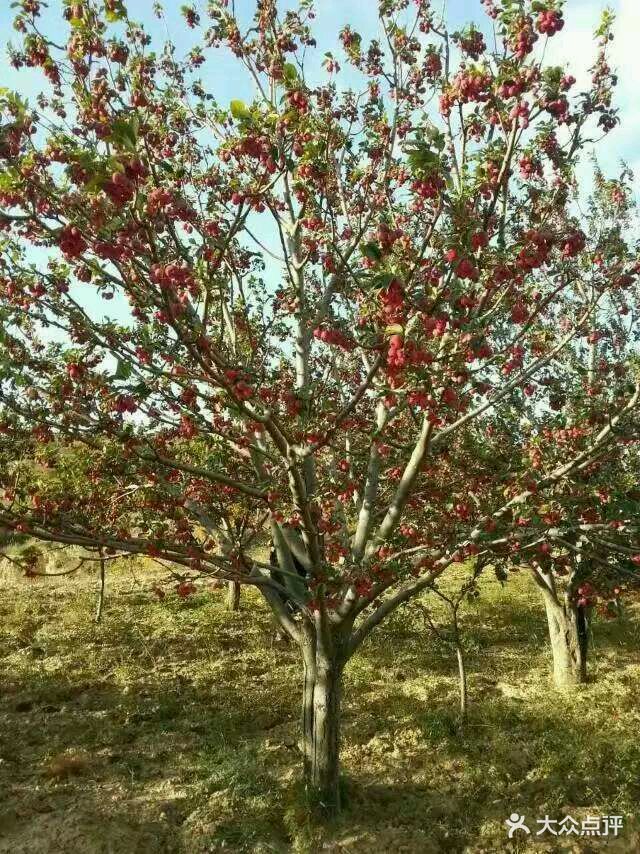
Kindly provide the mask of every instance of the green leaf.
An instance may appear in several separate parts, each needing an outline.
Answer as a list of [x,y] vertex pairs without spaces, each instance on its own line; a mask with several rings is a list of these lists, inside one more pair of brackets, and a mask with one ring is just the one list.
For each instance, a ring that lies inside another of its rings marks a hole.
[[17,177],[11,174],[7,171],[2,171],[4,172],[0,172],[0,190],[6,191],[10,191],[18,184]]
[[19,95],[14,91],[11,90],[6,87],[0,87],[0,101],[5,100],[13,108],[14,112],[19,118],[23,117],[28,108],[28,101],[21,99]]
[[240,100],[232,100],[230,103],[230,110],[233,117],[238,120],[249,119],[251,116],[250,110],[244,102]]
[[140,399],[146,399],[151,393],[151,389],[144,383],[140,383],[132,390],[135,396]]
[[382,253],[380,249],[374,242],[369,242],[364,244],[362,248],[362,254],[368,259],[375,262],[379,262],[382,258]]
[[105,8],[105,18],[110,23],[115,23],[124,20],[127,16],[127,11],[122,1],[118,0],[114,5],[110,5],[109,8]]
[[117,119],[113,122],[110,135],[111,141],[120,146],[135,150],[138,137],[139,127],[139,121],[136,115],[131,120],[121,119]]
[[373,284],[375,288],[379,289],[383,289],[388,287],[393,280],[397,278],[397,275],[392,272],[387,271],[377,274],[372,280]]
[[429,149],[427,146],[421,146],[408,150],[408,160],[413,169],[427,169],[439,162],[439,158],[437,154]]
[[398,324],[392,324],[385,327],[385,334],[388,336],[399,334],[404,334],[404,329],[402,325]]
[[291,63],[286,63],[283,68],[285,80],[289,83],[295,83],[299,78],[298,72],[295,66]]
[[115,374],[113,375],[114,379],[122,380],[126,380],[130,377],[132,372],[132,368],[130,364],[122,361],[123,360],[118,360],[117,368]]
[[435,146],[438,150],[442,151],[446,144],[445,136],[436,126],[429,125],[426,130],[425,134],[431,145]]

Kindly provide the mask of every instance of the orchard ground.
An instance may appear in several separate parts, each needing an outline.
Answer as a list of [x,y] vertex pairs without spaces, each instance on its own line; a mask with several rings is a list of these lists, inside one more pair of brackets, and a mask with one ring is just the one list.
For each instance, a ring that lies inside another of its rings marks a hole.
[[[370,638],[346,671],[343,750],[347,805],[338,822],[322,830],[309,822],[298,787],[299,663],[294,648],[275,642],[264,650],[259,638],[274,634],[270,616],[252,591],[243,591],[241,611],[229,614],[224,590],[207,589],[183,600],[171,591],[162,601],[151,590],[161,571],[138,563],[111,568],[103,623],[94,625],[95,583],[89,574],[27,581],[6,563],[0,571],[0,854],[99,854],[241,852],[419,852],[596,851],[637,852],[640,848],[640,706],[640,601],[629,605],[625,621],[596,622],[590,684],[569,698],[551,691],[544,608],[527,574],[513,575],[504,589],[493,577],[483,579],[480,600],[467,606],[463,616],[468,651],[470,714],[462,730],[457,715],[457,672],[454,652],[426,633],[421,615],[414,609],[403,609]],[[507,841],[505,818],[515,810],[532,822],[544,816],[623,815],[625,826],[618,840],[554,839]]]

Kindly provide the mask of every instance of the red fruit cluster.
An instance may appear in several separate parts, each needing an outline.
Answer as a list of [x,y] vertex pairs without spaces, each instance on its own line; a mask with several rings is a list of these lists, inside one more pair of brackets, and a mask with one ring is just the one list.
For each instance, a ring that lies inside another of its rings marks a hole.
[[459,263],[456,269],[457,275],[462,279],[468,279],[472,281],[477,282],[479,278],[479,272],[476,266],[468,259],[462,259]]
[[110,61],[117,64],[125,64],[128,58],[129,51],[126,45],[120,43],[114,42],[109,47],[107,55]]
[[529,15],[521,17],[517,20],[512,33],[509,39],[509,44],[518,59],[522,60],[531,52],[538,37],[533,27],[533,21]]
[[268,138],[264,136],[245,136],[234,148],[235,155],[242,155],[259,160],[268,172],[272,175],[276,170],[276,164],[273,158],[272,144]]
[[317,327],[313,333],[315,338],[329,345],[333,345],[338,346],[347,351],[352,351],[355,347],[355,342],[339,330],[334,328],[323,328]]
[[578,606],[585,607],[593,606],[597,599],[597,593],[593,586],[590,583],[586,582],[579,587],[577,591],[577,599],[576,601]]
[[192,290],[195,284],[192,273],[186,262],[173,262],[167,265],[156,264],[151,267],[150,274],[151,281],[160,285],[161,288],[167,290],[181,290],[187,288]]
[[395,242],[399,240],[403,234],[403,230],[398,228],[392,229],[385,223],[381,223],[377,228],[376,237],[380,248],[384,253],[388,253],[392,248]]
[[379,297],[383,307],[382,312],[385,319],[389,322],[397,322],[402,319],[404,304],[404,294],[402,286],[398,280],[394,278],[387,288],[380,292]]
[[287,94],[287,99],[291,108],[295,109],[298,113],[305,114],[309,111],[309,104],[307,96],[301,90],[295,90]]
[[428,316],[423,319],[423,327],[426,335],[432,337],[438,338],[443,336],[446,332],[449,321],[449,317],[439,317],[439,318]]
[[111,177],[103,186],[105,192],[116,206],[121,207],[133,198],[135,193],[135,183],[122,172],[116,171]]
[[466,34],[461,34],[458,39],[458,42],[462,51],[475,60],[478,60],[480,56],[486,49],[486,45],[482,33],[478,30],[473,29]]
[[126,248],[118,243],[109,243],[105,241],[96,241],[94,248],[96,255],[106,260],[110,260],[114,261],[123,259],[126,254]]
[[352,51],[359,51],[359,46],[361,40],[359,34],[353,31],[349,25],[348,25],[343,28],[339,34],[339,37],[343,46],[348,53]]
[[407,401],[410,406],[416,407],[422,409],[428,408],[432,402],[431,397],[426,392],[420,391],[412,391],[407,394]]
[[547,262],[549,255],[553,245],[553,237],[548,233],[532,229],[525,233],[524,237],[527,242],[518,253],[517,260],[517,269],[527,272],[540,267]]
[[249,399],[253,394],[253,390],[245,381],[239,371],[231,369],[226,371],[225,374],[226,379],[233,385],[233,394],[239,399],[243,401]]
[[[295,394],[291,392],[284,392],[282,395],[282,399],[286,409],[287,415],[295,417],[300,413],[302,407],[300,398]],[[263,397],[262,392],[260,397]]]
[[517,345],[511,348],[511,357],[505,363],[502,368],[503,375],[507,376],[517,370],[519,370],[523,367],[523,363],[525,352],[524,348],[519,345]]
[[83,20],[85,16],[85,10],[82,3],[78,2],[79,3],[73,3],[68,10],[65,10],[65,18],[69,19],[69,18],[77,20]]
[[259,195],[252,196],[247,194],[236,191],[231,196],[231,202],[235,205],[241,205],[247,202],[256,212],[264,212],[265,206]]
[[443,391],[441,398],[443,405],[453,408],[457,406],[458,402],[458,396],[456,390],[451,386],[446,386]]
[[188,439],[192,438],[198,434],[198,428],[191,419],[186,416],[182,416],[180,424],[178,431],[181,436]]
[[540,148],[546,155],[552,159],[558,156],[559,150],[559,145],[557,137],[554,132],[544,132],[542,136],[539,138],[538,143]]
[[562,124],[567,122],[569,114],[569,104],[565,96],[561,96],[561,97],[547,101],[544,106],[547,111],[556,118],[559,124]]
[[430,51],[427,56],[424,64],[426,76],[431,79],[436,77],[442,72],[442,62],[440,56],[434,51]]
[[530,155],[523,155],[519,161],[520,172],[523,178],[530,180],[535,177],[542,177],[542,166],[539,160],[535,159]]
[[581,231],[577,230],[568,235],[565,239],[562,249],[562,254],[563,258],[573,257],[579,254],[584,249],[586,242],[585,234]]
[[167,212],[173,201],[173,193],[169,190],[165,188],[154,188],[149,194],[147,202],[147,212],[152,216],[160,212]]
[[84,370],[81,364],[75,363],[69,363],[66,368],[69,378],[74,381],[78,381],[83,377]]
[[193,582],[186,582],[186,581],[178,584],[176,588],[176,592],[181,598],[185,599],[194,593],[195,593],[197,588]]
[[455,77],[452,82],[452,92],[457,100],[462,103],[475,102],[484,102],[488,100],[491,93],[492,79],[490,74],[476,69],[460,71]]
[[412,183],[412,191],[422,198],[429,199],[436,198],[445,186],[443,178],[438,174],[434,172]]
[[527,101],[523,100],[511,108],[509,115],[512,120],[517,120],[520,127],[523,128],[527,128],[529,124],[530,107]]
[[481,4],[485,7],[485,11],[488,16],[493,19],[497,19],[499,13],[498,9],[495,4],[495,0],[481,0]]
[[550,10],[544,10],[539,13],[536,24],[538,31],[550,37],[554,35],[558,32],[563,29],[565,23],[560,11]]
[[355,582],[354,586],[356,591],[359,595],[364,597],[369,594],[373,586],[372,580],[364,578],[361,578]]
[[514,323],[518,324],[525,323],[529,317],[529,313],[525,305],[520,301],[514,304],[511,311],[511,318]]
[[0,158],[9,158],[18,156],[24,139],[30,132],[30,125],[27,123],[16,122],[12,124],[4,124],[2,136],[0,139]]
[[405,366],[406,360],[404,350],[404,339],[402,335],[398,334],[395,334],[390,337],[387,359],[387,364],[390,369],[398,370]]
[[137,410],[137,405],[134,399],[129,395],[119,395],[114,402],[113,407],[114,410],[119,413],[135,413]]
[[454,513],[457,517],[463,521],[467,521],[471,515],[471,508],[468,504],[464,503],[456,503],[453,509]]
[[200,22],[200,17],[196,10],[192,7],[183,7],[182,11],[186,22],[189,27],[194,29]]
[[[323,226],[323,220],[316,216],[312,216],[304,218],[301,222],[303,226],[308,230],[313,232],[317,232],[322,230]],[[348,239],[349,235],[344,236]]]
[[479,231],[474,233],[471,237],[471,247],[474,252],[488,245],[489,239],[487,232],[483,231]]
[[87,248],[87,244],[80,231],[76,226],[66,226],[62,231],[59,237],[58,244],[61,250],[66,257],[70,259],[79,257]]
[[524,90],[526,85],[524,79],[510,79],[503,81],[498,90],[499,95],[503,98],[519,97],[519,96]]

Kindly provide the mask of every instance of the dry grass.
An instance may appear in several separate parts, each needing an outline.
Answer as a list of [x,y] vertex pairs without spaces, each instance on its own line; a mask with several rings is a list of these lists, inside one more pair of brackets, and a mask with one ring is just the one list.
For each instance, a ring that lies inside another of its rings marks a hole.
[[606,851],[639,852],[639,826],[634,816],[640,796],[640,716],[637,699],[640,683],[640,614],[637,605],[624,623],[597,623],[594,629],[594,681],[571,698],[550,691],[543,610],[526,576],[511,578],[506,590],[488,578],[478,602],[468,607],[464,618],[469,654],[471,716],[464,730],[458,725],[455,662],[450,650],[423,633],[422,621],[406,610],[381,628],[347,670],[344,706],[344,765],[348,803],[343,817],[329,829],[318,829],[307,820],[298,789],[299,759],[296,748],[299,678],[295,649],[273,643],[270,617],[252,592],[243,593],[242,611],[231,615],[224,610],[224,591],[207,590],[184,601],[173,594],[159,602],[150,591],[154,570],[139,566],[134,578],[126,567],[112,571],[103,624],[92,623],[95,581],[86,575],[66,579],[26,581],[7,569],[0,577],[0,853],[56,854],[76,850],[89,854],[244,852],[415,852],[600,851],[603,841],[559,841],[547,836],[527,845],[507,843],[504,820],[514,809],[530,817],[617,814],[625,816],[625,830]]

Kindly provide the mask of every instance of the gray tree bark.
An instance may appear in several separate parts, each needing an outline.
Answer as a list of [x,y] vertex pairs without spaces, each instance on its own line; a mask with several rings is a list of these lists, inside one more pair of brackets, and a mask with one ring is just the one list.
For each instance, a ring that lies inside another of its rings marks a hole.
[[466,720],[468,709],[468,693],[466,671],[466,666],[463,648],[461,644],[457,642],[456,648],[459,676],[460,702],[460,710],[461,718],[463,722]]
[[555,600],[550,594],[545,594],[545,601],[553,663],[554,680],[556,687],[562,690],[570,690],[587,681],[587,668],[588,634],[585,608],[568,601],[568,596],[563,602]]
[[324,814],[332,815],[340,810],[340,745],[342,666],[336,659],[315,648],[315,643],[309,642],[303,649],[302,748],[305,785],[312,804],[318,806]]
[[101,621],[103,612],[105,593],[106,571],[105,562],[102,552],[100,553],[99,572],[99,587],[96,608],[95,621],[98,625]]
[[587,681],[588,627],[587,608],[579,605],[575,602],[578,583],[577,567],[573,570],[567,582],[565,593],[558,590],[552,572],[543,571],[539,566],[533,565],[532,570],[534,579],[542,592],[545,605],[553,663],[553,676],[556,687],[561,690],[571,690]]
[[227,590],[227,606],[229,611],[238,611],[240,604],[241,586],[239,582],[229,580]]

